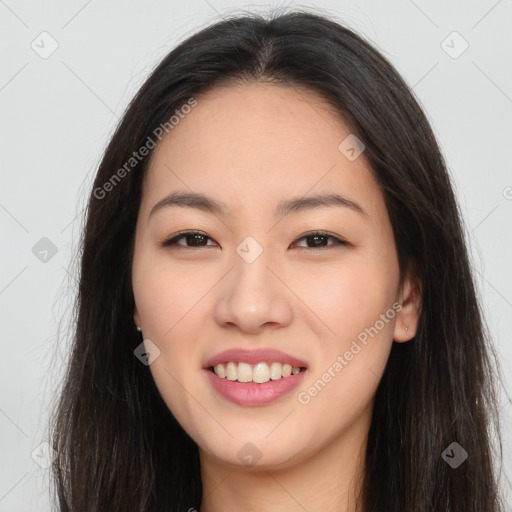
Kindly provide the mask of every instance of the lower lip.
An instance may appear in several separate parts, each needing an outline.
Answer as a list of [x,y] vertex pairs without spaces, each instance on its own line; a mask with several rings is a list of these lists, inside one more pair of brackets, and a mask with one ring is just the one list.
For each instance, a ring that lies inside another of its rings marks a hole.
[[260,384],[251,382],[249,383],[242,383],[217,376],[213,371],[207,369],[205,370],[209,377],[211,383],[215,390],[225,398],[236,404],[244,406],[255,406],[268,404],[280,398],[288,393],[301,382],[307,370],[304,370],[297,374]]

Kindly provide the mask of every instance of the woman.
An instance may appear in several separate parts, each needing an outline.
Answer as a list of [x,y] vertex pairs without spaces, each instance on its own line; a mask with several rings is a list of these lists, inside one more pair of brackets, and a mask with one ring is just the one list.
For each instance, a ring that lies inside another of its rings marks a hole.
[[268,19],[250,15],[229,19],[204,29],[183,42],[160,63],[131,102],[107,148],[91,191],[83,242],[75,340],[53,431],[53,445],[58,455],[53,468],[60,511],[296,510],[379,511],[494,511],[501,505],[492,459],[491,428],[498,420],[493,361],[476,296],[459,213],[445,163],[425,116],[408,87],[387,60],[352,30],[316,14],[293,12]]

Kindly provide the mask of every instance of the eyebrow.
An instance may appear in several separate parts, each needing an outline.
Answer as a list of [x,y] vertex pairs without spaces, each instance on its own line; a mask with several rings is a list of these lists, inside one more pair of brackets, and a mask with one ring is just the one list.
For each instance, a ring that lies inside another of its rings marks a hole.
[[[338,194],[319,194],[321,195],[308,196],[280,201],[274,211],[274,216],[281,218],[292,213],[323,207],[344,207],[352,210],[367,218],[368,214],[357,203]],[[151,210],[148,219],[157,212],[165,208],[174,207],[186,207],[193,208],[217,215],[227,215],[229,212],[228,206],[223,202],[199,193],[189,193],[173,192],[156,203]]]

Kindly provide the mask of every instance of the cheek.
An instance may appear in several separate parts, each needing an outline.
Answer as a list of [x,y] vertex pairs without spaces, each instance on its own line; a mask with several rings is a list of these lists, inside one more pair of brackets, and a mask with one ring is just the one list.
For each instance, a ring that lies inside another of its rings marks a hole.
[[[316,315],[316,324],[319,325],[317,334],[326,340],[330,340],[340,349],[363,330],[373,325],[393,304],[398,280],[398,266],[391,256],[387,259],[373,256],[369,254],[354,253],[348,257],[340,259],[339,263],[309,268],[307,272],[297,274],[306,277],[296,278],[294,289],[308,309]],[[390,322],[382,330],[388,334],[393,330]]]
[[143,322],[144,338],[148,338],[160,349],[160,355],[149,367],[156,385],[165,402],[179,421],[186,421],[188,416],[194,412],[189,410],[190,402],[183,391],[184,387],[194,396],[199,395],[195,388],[198,384],[196,374],[199,374],[201,357],[199,340],[205,335],[204,319],[207,314],[208,300],[201,300],[216,281],[210,279],[200,272],[184,271],[177,265],[156,258],[144,260],[141,257],[139,266],[135,267],[133,287],[138,312]]
[[192,417],[198,413],[190,396],[199,396],[197,375],[200,370],[201,355],[197,341],[204,337],[204,318],[206,314],[207,301],[200,300],[212,286],[201,272],[184,271],[174,262],[172,266],[162,258],[155,258],[144,260],[140,258],[140,264],[135,269],[133,286],[137,309],[144,325],[144,338],[149,338],[160,349],[160,356],[148,367],[163,399],[178,421],[183,425],[187,425]]
[[[392,307],[394,298],[393,267],[386,273],[379,267],[366,262],[346,266],[322,281],[323,291],[316,287],[303,288],[316,291],[309,294],[311,309],[318,313],[326,327],[318,341],[318,356],[307,383],[298,390],[298,402],[303,406],[308,418],[325,417],[325,411],[336,408],[340,415],[337,419],[324,424],[325,432],[334,435],[345,428],[369,407],[389,357],[392,341],[395,311]],[[314,430],[314,424],[307,418],[303,426]]]
[[382,253],[373,255],[369,252],[348,257],[326,272],[319,270],[309,275],[300,288],[301,297],[308,297],[304,301],[322,320],[318,334],[320,350],[306,389],[302,389],[304,402],[311,401],[319,412],[329,407],[329,401],[342,406],[346,412],[357,413],[367,406],[375,391],[388,359],[391,348],[396,311],[392,308],[395,299],[395,293],[398,280],[398,264],[391,253],[389,258],[383,258]]
[[184,324],[190,325],[190,318],[197,314],[200,309],[200,300],[214,284],[216,280],[206,278],[198,266],[196,272],[189,265],[185,268],[178,263],[172,262],[163,255],[151,258],[142,256],[134,267],[133,280],[133,288],[136,305],[140,316],[144,320],[145,333],[163,341],[173,338],[177,330]]

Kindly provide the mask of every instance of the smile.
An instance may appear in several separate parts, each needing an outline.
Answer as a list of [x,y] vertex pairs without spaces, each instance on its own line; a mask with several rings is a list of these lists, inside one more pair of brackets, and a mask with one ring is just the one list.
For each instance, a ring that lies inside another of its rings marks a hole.
[[253,382],[262,384],[270,380],[274,381],[295,375],[306,369],[302,367],[293,367],[290,363],[272,362],[262,362],[252,365],[248,363],[230,361],[226,363],[221,363],[209,368],[212,371],[219,377],[232,381],[237,381],[243,383]]
[[[297,387],[308,372],[307,368],[297,367],[295,369],[296,373],[292,373],[286,377],[282,376],[275,380],[271,379],[261,383],[250,381],[241,382],[237,379],[231,380],[225,377],[221,377],[216,374],[213,367],[210,367],[202,370],[207,378],[209,383],[219,396],[231,402],[241,406],[261,406],[269,404],[290,393],[290,391]],[[268,363],[259,363],[254,366],[264,365],[268,367]],[[283,369],[286,367],[285,373],[288,373],[289,369],[285,363]],[[252,373],[253,371],[251,365],[247,365]],[[238,365],[245,365],[247,363],[238,363]],[[237,370],[234,362],[233,363],[236,372]]]

